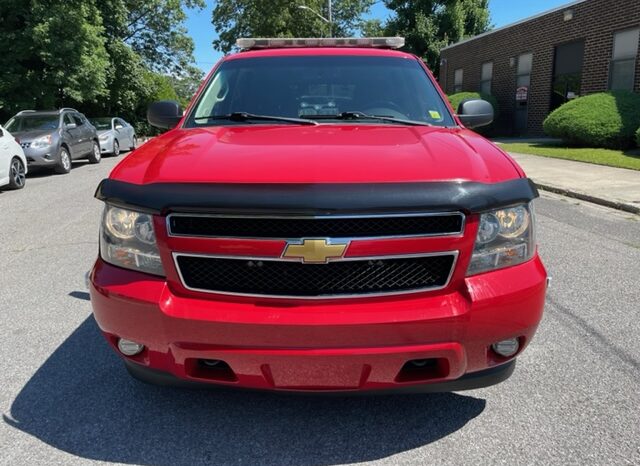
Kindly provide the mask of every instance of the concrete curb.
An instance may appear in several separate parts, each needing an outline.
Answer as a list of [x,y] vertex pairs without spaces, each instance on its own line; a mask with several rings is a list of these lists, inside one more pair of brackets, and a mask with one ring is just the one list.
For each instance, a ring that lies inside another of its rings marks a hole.
[[541,190],[547,191],[573,198],[589,202],[611,208],[635,214],[640,215],[640,207],[632,204],[621,202],[594,196],[563,188],[539,183],[533,180],[537,187]]

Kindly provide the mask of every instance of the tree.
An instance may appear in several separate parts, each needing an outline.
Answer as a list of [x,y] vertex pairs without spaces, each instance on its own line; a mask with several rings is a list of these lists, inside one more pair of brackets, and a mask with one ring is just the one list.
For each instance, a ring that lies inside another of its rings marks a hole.
[[63,0],[38,1],[4,0],[0,3],[0,36],[6,44],[11,44],[10,50],[0,55],[0,98],[3,113],[7,116],[25,108],[52,108],[75,103],[91,102],[106,95],[108,57],[105,47],[102,19],[94,1],[90,0],[75,5]]
[[423,58],[434,72],[438,71],[440,50],[445,46],[469,36],[476,35],[487,31],[490,27],[490,16],[488,6],[488,0],[385,0],[385,5],[395,13],[385,26],[385,34],[404,36],[406,40],[406,50]]
[[[233,50],[237,39],[243,37],[315,37],[328,35],[328,25],[311,11],[299,8],[302,4],[327,17],[326,0],[215,0],[212,22],[220,37],[213,42],[215,49],[227,53]],[[334,0],[332,34],[337,37],[351,36],[360,26],[364,15],[376,0]]]

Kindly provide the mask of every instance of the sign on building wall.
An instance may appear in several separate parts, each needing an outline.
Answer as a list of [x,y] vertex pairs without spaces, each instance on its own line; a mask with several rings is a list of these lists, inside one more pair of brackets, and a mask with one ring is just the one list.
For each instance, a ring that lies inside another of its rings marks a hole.
[[528,99],[528,87],[524,86],[522,86],[517,88],[516,93],[516,101],[520,102],[527,101]]

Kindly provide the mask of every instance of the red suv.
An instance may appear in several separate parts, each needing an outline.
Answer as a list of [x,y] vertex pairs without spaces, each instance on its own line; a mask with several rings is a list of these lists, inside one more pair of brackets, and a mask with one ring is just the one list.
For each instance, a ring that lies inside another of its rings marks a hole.
[[160,102],[149,107],[149,122],[171,130],[126,157],[98,187],[97,197],[105,203],[100,236],[100,255],[90,275],[93,312],[102,331],[134,377],[154,383],[201,383],[260,389],[303,391],[447,391],[484,387],[507,379],[515,368],[515,359],[532,339],[543,313],[547,276],[536,247],[533,201],[538,195],[533,184],[509,155],[467,128],[491,123],[494,111],[486,101],[466,101],[454,114],[429,70],[418,57],[394,50],[403,40],[387,39],[243,39],[238,42],[243,51],[224,58],[205,81],[186,113],[174,102]]

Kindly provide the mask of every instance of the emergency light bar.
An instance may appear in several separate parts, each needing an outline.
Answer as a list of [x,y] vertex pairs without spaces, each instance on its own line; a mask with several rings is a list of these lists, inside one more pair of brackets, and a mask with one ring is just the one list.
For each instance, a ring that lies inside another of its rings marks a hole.
[[387,48],[396,49],[405,46],[405,39],[401,37],[380,37],[378,38],[244,38],[238,39],[236,43],[237,47],[243,50],[281,48],[329,47],[379,48]]

